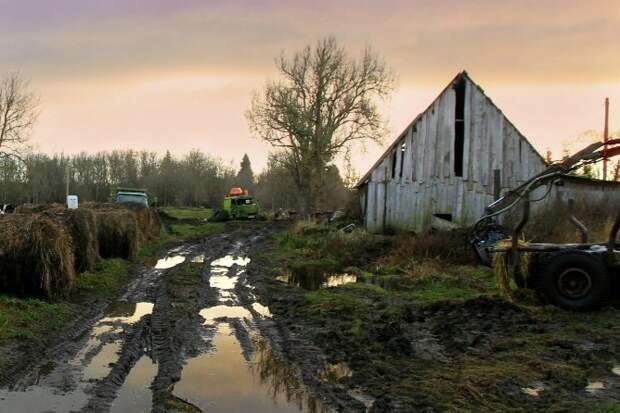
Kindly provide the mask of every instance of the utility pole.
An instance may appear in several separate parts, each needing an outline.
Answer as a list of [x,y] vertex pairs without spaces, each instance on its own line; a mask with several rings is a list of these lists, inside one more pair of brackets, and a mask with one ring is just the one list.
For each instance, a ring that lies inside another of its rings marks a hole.
[[[605,144],[604,147],[605,154],[608,149],[607,144],[609,137],[608,122],[609,104],[609,100],[608,96],[605,100],[605,107],[604,126],[603,139]],[[607,172],[608,160],[606,154],[603,159],[603,180],[607,180]]]
[[69,186],[70,168],[68,162],[66,165],[65,177],[66,183],[66,190],[65,203],[67,199],[69,194]]

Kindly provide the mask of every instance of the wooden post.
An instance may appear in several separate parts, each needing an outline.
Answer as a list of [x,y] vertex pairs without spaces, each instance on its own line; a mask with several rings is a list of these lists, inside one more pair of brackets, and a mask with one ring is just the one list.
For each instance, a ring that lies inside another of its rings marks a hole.
[[69,187],[70,169],[68,162],[66,165],[65,177],[66,181],[66,190],[65,203],[67,199],[69,194]]
[[[605,144],[604,146],[604,150],[606,154],[606,152],[608,148],[607,144],[609,137],[608,123],[609,103],[609,99],[608,96],[605,100],[605,107],[604,126],[603,139]],[[603,159],[603,180],[607,180],[607,175],[608,159],[606,155],[605,155]]]

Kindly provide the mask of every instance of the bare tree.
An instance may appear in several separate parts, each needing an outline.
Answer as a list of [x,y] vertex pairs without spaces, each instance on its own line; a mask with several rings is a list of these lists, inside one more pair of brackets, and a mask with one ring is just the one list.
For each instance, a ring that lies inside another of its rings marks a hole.
[[317,195],[323,183],[328,164],[355,142],[380,141],[385,131],[384,124],[375,103],[375,98],[386,98],[392,90],[394,79],[389,69],[370,49],[366,49],[358,59],[351,58],[333,37],[320,40],[314,47],[309,46],[289,57],[283,55],[275,61],[282,80],[269,82],[261,93],[255,94],[246,116],[251,130],[264,140],[285,153],[284,160],[303,198],[302,210],[305,215],[316,206]]
[[32,127],[37,117],[38,100],[37,96],[30,91],[27,83],[16,74],[11,74],[0,80],[0,158],[15,158],[22,159],[22,154],[28,149],[27,142],[29,137],[28,133]]

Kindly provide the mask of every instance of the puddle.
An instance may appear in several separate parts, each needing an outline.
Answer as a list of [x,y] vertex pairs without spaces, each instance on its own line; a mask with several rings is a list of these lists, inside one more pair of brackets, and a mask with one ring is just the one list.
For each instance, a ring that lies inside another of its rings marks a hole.
[[337,381],[343,378],[352,377],[353,371],[346,362],[340,362],[338,363],[328,363],[324,368],[319,375],[323,380],[330,381]]
[[616,366],[612,369],[612,373],[616,375],[619,375],[620,377],[620,365],[617,366]]
[[157,269],[168,269],[176,266],[184,262],[185,262],[186,258],[185,256],[177,255],[173,256],[168,256],[158,260],[154,268]]
[[323,288],[329,288],[357,282],[357,276],[350,274],[323,274],[310,272],[297,274],[293,273],[281,275],[275,278],[276,280],[303,288],[307,290],[317,290]]
[[538,397],[543,390],[544,392],[544,388],[541,386],[537,386],[535,387],[523,387],[522,386],[521,391],[526,394],[533,397]]
[[2,412],[19,413],[34,413],[56,411],[73,411],[78,410],[87,403],[87,397],[85,393],[81,391],[77,391],[69,393],[58,393],[47,387],[38,386],[30,388],[25,391],[12,391],[0,390],[0,408]]
[[104,345],[91,361],[85,368],[83,377],[85,381],[91,380],[100,379],[106,376],[112,368],[110,364],[112,362],[116,362],[118,358],[118,353],[121,349],[121,345],[120,342],[113,342]]
[[585,389],[588,393],[592,394],[597,392],[606,388],[603,382],[589,382]]
[[264,343],[257,347],[249,363],[243,357],[241,347],[227,323],[219,325],[213,340],[214,351],[189,360],[182,372],[181,379],[174,387],[174,395],[190,402],[206,412],[215,413],[238,413],[245,412],[262,413],[325,412],[318,402],[311,398],[297,380],[294,371],[276,359],[268,345]]
[[220,305],[212,307],[206,308],[198,312],[205,320],[205,324],[211,321],[221,318],[225,317],[232,318],[237,318],[241,319],[246,318],[251,319],[252,317],[251,313],[246,308],[239,306],[235,306]]
[[112,404],[110,412],[116,413],[133,412],[150,412],[152,409],[152,393],[149,387],[157,373],[157,366],[148,356],[142,356],[130,372],[118,393],[116,398]]
[[260,315],[268,318],[272,316],[272,315],[268,307],[261,304],[257,302],[256,302],[252,304],[252,308]]
[[241,266],[246,266],[250,263],[251,259],[247,257],[241,256],[229,255],[222,257],[211,262],[211,267],[230,267],[235,264]]
[[154,304],[149,302],[130,303],[120,302],[110,306],[106,312],[106,317],[101,320],[102,323],[118,321],[127,324],[133,324],[140,320],[143,316],[152,314],[154,306]]
[[220,275],[211,275],[209,282],[210,286],[222,290],[229,290],[234,289],[238,281],[238,277],[231,277]]

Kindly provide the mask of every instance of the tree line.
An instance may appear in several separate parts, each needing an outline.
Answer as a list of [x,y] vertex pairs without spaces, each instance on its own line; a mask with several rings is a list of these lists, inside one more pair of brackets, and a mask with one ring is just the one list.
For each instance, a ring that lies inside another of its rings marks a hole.
[[[81,202],[89,201],[102,202],[110,201],[113,193],[118,187],[144,188],[157,203],[164,206],[220,207],[223,197],[231,186],[241,185],[258,198],[263,207],[270,209],[298,209],[299,194],[290,173],[278,160],[276,155],[271,156],[268,165],[262,173],[254,175],[249,157],[245,155],[238,169],[197,149],[178,157],[168,152],[162,156],[154,152],[129,150],[89,153],[84,152],[73,155],[30,153],[19,158],[5,157],[0,159],[0,203],[20,204],[25,203],[44,204],[65,202],[67,178],[69,185],[69,192],[78,196]],[[343,206],[347,202],[348,193],[337,167],[332,164],[326,172],[327,178],[319,209],[333,210]]]

